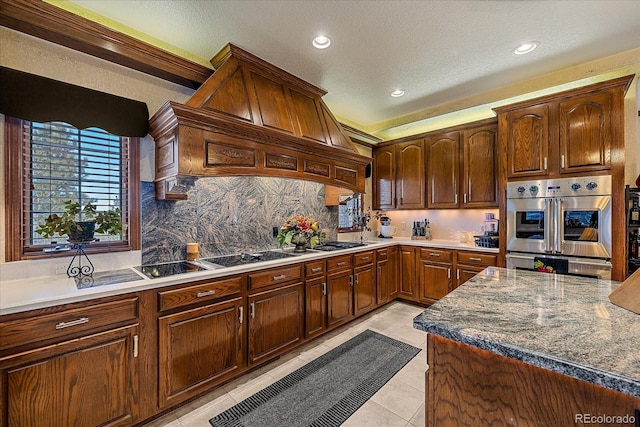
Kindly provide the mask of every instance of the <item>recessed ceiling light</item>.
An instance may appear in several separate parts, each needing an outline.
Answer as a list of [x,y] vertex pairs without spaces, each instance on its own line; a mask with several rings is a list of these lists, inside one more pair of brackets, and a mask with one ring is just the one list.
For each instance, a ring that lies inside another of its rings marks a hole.
[[539,42],[533,41],[525,43],[524,43],[520,45],[513,49],[513,53],[517,55],[520,55],[525,54],[531,52],[537,48],[539,44]]
[[389,94],[393,97],[400,97],[404,95],[405,93],[405,91],[401,89],[398,89],[393,91]]
[[328,37],[323,35],[319,35],[314,38],[312,42],[313,46],[319,49],[324,49],[328,48],[331,44],[331,39]]

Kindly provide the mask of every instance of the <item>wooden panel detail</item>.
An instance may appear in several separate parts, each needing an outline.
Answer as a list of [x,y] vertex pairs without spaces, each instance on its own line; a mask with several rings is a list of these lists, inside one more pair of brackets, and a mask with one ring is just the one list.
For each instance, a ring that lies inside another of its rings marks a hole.
[[330,140],[332,146],[346,149],[350,151],[357,152],[353,143],[344,132],[342,128],[339,123],[332,115],[324,104],[320,100],[321,104],[321,108],[323,115],[324,119],[325,119]]
[[345,269],[350,269],[352,266],[352,255],[342,255],[338,256],[332,257],[327,260],[327,271],[330,272]]
[[319,260],[317,261],[310,261],[305,264],[305,277],[312,277],[322,275],[326,272],[325,265],[325,260]]
[[539,105],[528,109],[524,112],[514,112],[508,114],[509,133],[507,147],[508,177],[513,177],[546,174],[548,165],[545,169],[545,161],[549,156],[549,105]]
[[135,321],[138,316],[138,297],[133,297],[122,300],[95,304],[85,307],[67,309],[56,313],[30,317],[0,323],[0,350],[30,343],[41,342],[52,339],[65,339],[70,336],[102,329],[108,326],[130,321]]
[[353,255],[353,262],[354,266],[359,266],[373,263],[375,258],[374,257],[374,251],[372,250],[370,251],[366,251],[357,253]]
[[334,166],[334,173],[335,181],[344,183],[352,186],[357,184],[358,180],[358,170],[352,169],[340,166]]
[[285,170],[298,171],[298,160],[297,158],[285,155],[270,153],[265,153],[265,168],[278,169]]
[[253,121],[248,93],[242,69],[239,65],[232,74],[226,78],[210,95],[208,99],[203,103],[202,108],[222,112],[236,118],[250,122]]
[[300,136],[316,141],[323,144],[327,143],[323,125],[320,119],[321,114],[314,99],[311,97],[294,90],[290,90],[293,108],[297,119],[297,123]]
[[409,141],[396,145],[395,153],[396,159],[396,183],[396,208],[401,209],[421,209],[426,207],[425,197],[426,193],[425,188],[425,173],[424,142],[421,138],[413,141]]
[[396,196],[395,189],[396,184],[395,159],[395,149],[393,145],[383,147],[374,149],[373,180],[374,180],[373,189],[373,209],[393,209],[395,206],[395,200]]
[[497,126],[491,125],[463,132],[463,159],[462,188],[463,198],[462,202],[464,207],[494,207],[498,206],[497,147]]
[[307,173],[324,177],[329,178],[330,176],[331,166],[327,163],[323,163],[315,160],[311,160],[305,159],[304,162],[304,172]]
[[256,167],[257,163],[257,150],[249,147],[245,148],[241,148],[215,141],[205,140],[206,152],[206,166],[218,166],[241,167]]
[[424,260],[428,260],[434,262],[448,263],[452,262],[453,256],[453,251],[444,249],[420,248],[420,259]]
[[198,302],[202,302],[219,298],[239,293],[241,289],[242,277],[235,277],[230,279],[213,281],[209,280],[200,282],[184,288],[158,292],[159,304],[159,309],[162,311],[184,306]]
[[259,107],[260,116],[263,126],[275,129],[292,134],[294,134],[294,131],[291,114],[285,92],[285,87],[280,83],[251,71],[251,75]]
[[167,169],[177,168],[177,146],[175,137],[171,137],[160,143],[156,144],[156,169],[159,171],[163,171]]
[[427,148],[428,178],[428,190],[429,194],[428,205],[429,208],[446,208],[457,207],[459,202],[458,198],[459,160],[459,132],[450,132],[430,138]]
[[302,280],[302,265],[293,265],[284,267],[271,269],[266,271],[253,273],[249,274],[249,283],[250,289],[255,289],[273,285],[281,284],[295,280]]
[[463,251],[457,251],[457,260],[459,264],[467,264],[487,266],[496,266],[497,260],[497,255],[493,254],[489,254],[473,252]]
[[526,426],[571,426],[584,424],[576,419],[576,414],[619,416],[632,416],[640,406],[640,398],[631,396],[483,350],[446,339],[429,333],[427,339],[427,362],[430,368],[427,373],[426,396],[426,426],[494,426],[503,425]]

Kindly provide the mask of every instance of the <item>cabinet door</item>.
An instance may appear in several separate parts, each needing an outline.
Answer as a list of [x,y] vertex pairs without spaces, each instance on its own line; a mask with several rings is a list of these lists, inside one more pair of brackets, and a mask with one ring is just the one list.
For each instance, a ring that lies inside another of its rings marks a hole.
[[315,278],[306,280],[305,285],[306,296],[305,327],[305,337],[310,338],[322,333],[327,329],[327,285],[325,276]]
[[376,308],[376,276],[373,263],[365,266],[356,268],[354,271],[354,315],[358,316]]
[[426,207],[425,200],[425,172],[424,149],[424,140],[419,140],[397,144],[395,153],[396,157],[396,193],[397,200],[396,207],[399,209],[420,209]]
[[463,152],[462,171],[462,208],[498,207],[497,146],[497,125],[489,125],[468,130],[463,133],[462,148]]
[[548,162],[550,137],[549,118],[549,105],[545,104],[536,105],[507,113],[506,119],[507,137],[507,174],[508,178],[539,176],[548,176]]
[[391,284],[390,269],[390,264],[388,259],[381,261],[377,262],[377,273],[376,277],[377,281],[377,304],[382,305],[390,301],[389,288]]
[[159,403],[161,408],[170,406],[191,397],[232,376],[244,367],[244,351],[245,353],[243,326],[244,318],[242,298],[238,297],[228,301],[212,304],[160,317],[158,321],[159,331]]
[[477,266],[457,265],[456,284],[455,288],[461,285],[473,277],[478,273],[484,270],[485,267]]
[[420,264],[420,299],[424,302],[434,302],[447,295],[452,289],[452,283],[451,264],[433,264],[424,260]]
[[248,328],[249,340],[249,364],[254,365],[265,361],[297,345],[303,339],[304,311],[303,288],[302,283],[296,283],[278,289],[255,294],[248,296],[249,310]]
[[559,108],[559,126],[560,174],[569,174],[578,172],[606,170],[610,168],[611,160],[610,151],[613,131],[611,118],[613,102],[613,96],[610,92],[606,92],[574,98],[560,103]]
[[8,426],[35,426],[42,427],[107,425],[112,426],[129,426],[137,423],[135,403],[138,399],[138,368],[137,347],[138,325],[133,325],[68,341],[26,352],[4,359],[0,363],[0,385],[3,398],[2,409],[2,425],[6,421]]
[[395,208],[396,189],[395,178],[395,147],[391,145],[386,147],[375,148],[373,152],[374,159],[373,166],[373,209],[391,209]]
[[399,261],[398,260],[398,247],[389,248],[388,255],[388,267],[389,273],[388,280],[388,285],[387,289],[388,291],[389,301],[394,300],[398,295],[399,291],[398,268]]
[[345,323],[353,318],[353,285],[352,270],[349,269],[327,275],[327,287],[328,309],[327,323],[329,328]]
[[459,206],[459,202],[458,198],[459,192],[459,166],[460,162],[459,155],[459,132],[448,132],[450,133],[440,134],[429,138],[427,146],[427,162],[428,166],[427,171],[428,191],[429,195],[428,204],[428,208],[455,208]]
[[414,300],[417,298],[416,291],[415,256],[415,251],[413,247],[400,247],[399,252],[399,275],[398,279],[399,287],[399,297]]

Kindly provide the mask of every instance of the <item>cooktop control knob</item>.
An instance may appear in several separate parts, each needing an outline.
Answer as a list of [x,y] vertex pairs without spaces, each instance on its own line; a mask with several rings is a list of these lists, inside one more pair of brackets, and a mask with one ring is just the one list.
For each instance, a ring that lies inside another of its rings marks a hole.
[[579,190],[581,187],[581,185],[577,183],[574,183],[571,185],[571,189],[575,191]]
[[587,184],[586,187],[588,190],[593,190],[597,188],[598,186],[598,184],[594,182],[591,182]]
[[518,186],[520,187],[517,187],[517,192],[520,194],[524,193],[525,189],[526,188],[522,186]]

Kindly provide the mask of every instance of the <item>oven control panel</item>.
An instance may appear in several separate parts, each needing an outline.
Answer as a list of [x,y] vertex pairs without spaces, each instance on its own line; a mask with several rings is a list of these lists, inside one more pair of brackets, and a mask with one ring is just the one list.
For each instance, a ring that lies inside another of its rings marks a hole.
[[539,198],[570,196],[590,196],[611,195],[612,188],[610,175],[604,175],[602,176],[593,176],[573,178],[564,178],[544,180],[511,182],[507,183],[507,199],[514,199]]

